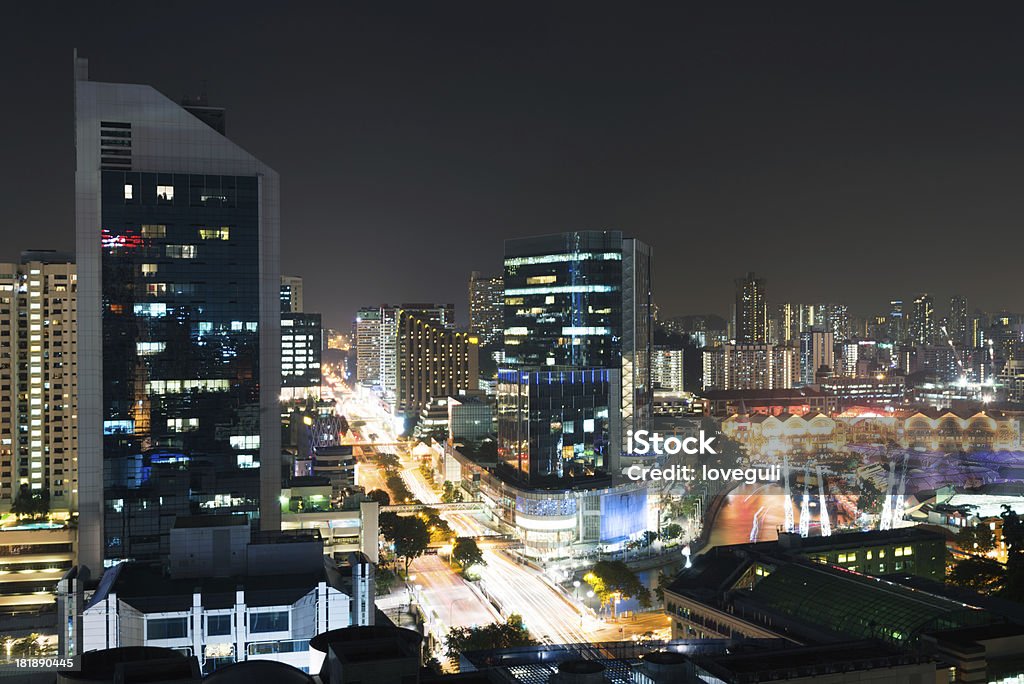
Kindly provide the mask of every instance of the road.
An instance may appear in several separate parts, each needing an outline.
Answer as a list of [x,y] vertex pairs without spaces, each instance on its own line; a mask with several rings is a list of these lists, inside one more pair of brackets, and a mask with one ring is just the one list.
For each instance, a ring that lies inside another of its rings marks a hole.
[[[559,591],[535,568],[518,562],[506,552],[481,546],[486,565],[479,569],[479,587],[500,606],[503,618],[517,612],[534,638],[551,643],[573,643],[616,640],[636,634],[668,628],[668,620],[662,613],[648,614],[634,619],[599,620],[579,602]],[[443,557],[426,556],[414,561],[415,584],[423,588],[416,592],[435,621],[431,630],[447,625],[466,626],[497,620],[499,616],[490,603],[469,588],[461,576],[448,568]],[[342,390],[336,393],[339,408],[350,421],[359,420],[366,421],[360,429],[364,436],[374,432],[382,443],[397,443],[390,417],[384,410]],[[411,457],[407,448],[400,446],[396,450],[402,465],[401,476],[414,497],[425,503],[440,503],[440,496],[425,479],[416,460]],[[441,514],[457,535],[477,537],[497,534],[485,521],[473,513],[464,511],[446,511]],[[375,468],[370,464],[360,464],[365,469]],[[366,472],[367,482],[375,481]]]

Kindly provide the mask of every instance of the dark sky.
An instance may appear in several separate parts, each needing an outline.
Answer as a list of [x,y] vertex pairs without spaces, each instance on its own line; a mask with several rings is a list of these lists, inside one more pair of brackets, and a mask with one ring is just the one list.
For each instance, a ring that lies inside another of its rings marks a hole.
[[73,248],[72,47],[88,57],[95,80],[150,83],[173,98],[206,89],[212,103],[228,108],[228,135],[281,173],[283,271],[306,277],[307,310],[321,310],[330,324],[346,326],[357,306],[388,301],[452,301],[465,317],[465,283],[469,270],[499,271],[506,237],[587,228],[617,228],[652,243],[656,253],[655,298],[664,313],[728,312],[734,278],[751,269],[767,277],[770,301],[845,301],[859,314],[881,311],[890,296],[966,294],[972,307],[1024,310],[1020,292],[1024,159],[1024,21],[992,4],[982,15],[969,3],[703,3],[706,7],[528,3],[201,3],[11,3],[0,25],[0,56],[5,67],[0,112],[0,260],[29,247]]

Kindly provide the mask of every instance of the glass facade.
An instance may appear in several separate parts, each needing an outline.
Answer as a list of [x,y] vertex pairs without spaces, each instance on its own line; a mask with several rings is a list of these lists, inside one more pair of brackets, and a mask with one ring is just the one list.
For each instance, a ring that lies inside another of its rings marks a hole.
[[505,241],[505,340],[506,362],[526,366],[618,367],[621,361],[622,311],[622,234],[617,231],[585,231]]
[[102,172],[102,253],[103,429],[105,558],[155,559],[167,553],[169,530],[177,515],[196,514],[212,508],[219,512],[241,511],[254,515],[258,509],[260,436],[259,333],[259,178],[252,176],[145,173],[107,170]]
[[[508,367],[543,379],[545,369],[584,374],[596,372],[604,379],[594,386],[610,393],[599,399],[578,387],[568,386],[556,396],[528,383],[530,394],[530,435],[525,441],[512,426],[526,419],[508,420],[517,387],[501,378],[516,378],[514,374],[499,377],[499,393],[510,397],[499,410],[499,446],[509,471],[533,485],[535,479],[595,477],[600,479],[619,472],[628,431],[647,428],[652,405],[651,350],[653,342],[651,268],[653,255],[649,246],[618,231],[581,231],[505,241],[504,361]],[[563,428],[581,429],[571,414],[589,404],[591,411],[600,406],[603,415],[583,416],[579,420],[604,422],[607,426],[598,438]],[[546,409],[552,412],[547,418],[549,438],[536,432]],[[569,444],[575,455],[559,452]]]
[[618,371],[611,369],[554,369],[544,370],[503,370],[499,372],[498,397],[499,472],[512,480],[527,483],[531,486],[569,488],[575,484],[596,483],[608,479],[608,458],[612,448],[612,425],[618,418],[618,405],[612,398],[617,397]]

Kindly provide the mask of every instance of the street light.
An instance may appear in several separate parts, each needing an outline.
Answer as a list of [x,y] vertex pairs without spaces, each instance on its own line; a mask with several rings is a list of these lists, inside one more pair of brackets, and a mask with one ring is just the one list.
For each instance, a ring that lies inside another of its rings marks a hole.
[[582,583],[578,580],[574,580],[573,583],[575,590],[576,599],[579,600],[579,588],[581,584]]

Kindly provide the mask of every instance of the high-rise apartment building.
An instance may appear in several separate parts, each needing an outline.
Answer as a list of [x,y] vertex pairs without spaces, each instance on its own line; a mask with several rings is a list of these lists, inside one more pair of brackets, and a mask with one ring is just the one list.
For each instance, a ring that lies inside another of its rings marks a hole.
[[933,296],[927,294],[923,294],[914,299],[911,320],[911,332],[912,342],[917,345],[931,345],[935,343],[937,327]]
[[798,361],[795,347],[766,344],[726,344],[705,349],[703,353],[704,374],[704,389],[747,390],[788,389],[793,387],[798,377]]
[[502,346],[504,330],[504,278],[484,276],[479,272],[473,271],[470,276],[468,289],[469,315],[469,332],[479,338],[481,347]]
[[768,341],[768,321],[764,279],[756,278],[752,271],[744,278],[736,280],[736,290],[734,332],[735,340],[741,344],[762,344]]
[[652,383],[655,389],[667,390],[674,392],[684,392],[684,350],[665,347],[655,346],[652,353]]
[[55,252],[34,251],[23,253],[20,263],[0,263],[0,513],[7,512],[21,499],[23,505],[33,499],[52,513],[67,515],[77,511],[78,408],[77,373],[77,276],[73,257]]
[[961,296],[952,296],[950,302],[950,309],[948,330],[949,338],[954,344],[970,347],[972,338],[970,322],[970,318],[968,314],[968,304],[966,298]]
[[379,386],[381,381],[381,337],[382,309],[379,307],[361,308],[357,313],[354,328],[354,339],[356,350],[356,382],[371,387],[375,385]]
[[835,360],[834,353],[834,331],[821,329],[813,329],[801,333],[799,351],[799,372],[800,382],[805,385],[815,384],[815,380],[820,371],[826,369],[830,374],[834,369]]
[[[651,352],[653,339],[652,258],[650,247],[617,231],[582,231],[505,241],[505,363],[521,373],[500,373],[498,393],[499,457],[507,464],[516,462],[515,477],[529,484],[572,477],[574,483],[616,473],[628,430],[646,428],[652,403]],[[527,432],[546,420],[555,437],[541,439]],[[522,399],[524,392],[540,392],[530,409]],[[594,392],[611,392],[608,397],[595,397]],[[544,411],[527,418],[523,411]],[[587,382],[574,383],[575,378],[593,378]]]
[[280,353],[279,184],[276,172],[224,136],[223,132],[148,86],[89,81],[86,60],[75,60],[76,221],[79,286],[79,530],[81,561],[91,568],[121,559],[158,560],[167,556],[170,530],[177,517],[194,513],[246,513],[262,531],[280,528]]

